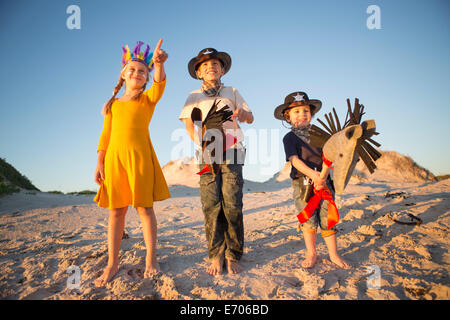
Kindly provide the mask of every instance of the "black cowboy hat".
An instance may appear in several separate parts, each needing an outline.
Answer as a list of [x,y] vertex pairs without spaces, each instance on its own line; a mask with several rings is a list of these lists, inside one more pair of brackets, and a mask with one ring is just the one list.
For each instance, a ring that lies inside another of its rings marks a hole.
[[300,102],[305,105],[309,105],[311,110],[311,115],[313,115],[319,111],[323,103],[319,100],[313,99],[309,99],[307,94],[304,92],[298,91],[300,92],[294,92],[285,97],[284,103],[275,108],[274,114],[275,118],[281,120],[285,120],[284,113],[286,110],[300,105],[291,105],[295,102]]
[[213,48],[205,48],[199,52],[197,56],[191,59],[188,64],[188,69],[189,73],[194,79],[198,79],[196,72],[200,64],[208,60],[215,59],[219,60],[221,62],[224,69],[224,75],[228,72],[231,66],[231,59],[230,55],[225,52],[219,52]]

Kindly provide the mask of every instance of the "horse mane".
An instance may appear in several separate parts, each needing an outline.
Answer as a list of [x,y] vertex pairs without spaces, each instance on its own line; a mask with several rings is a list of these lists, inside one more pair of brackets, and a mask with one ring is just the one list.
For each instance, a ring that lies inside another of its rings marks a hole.
[[362,136],[357,140],[356,151],[367,167],[371,174],[376,168],[375,161],[381,157],[381,153],[372,146],[380,147],[379,143],[370,138],[374,135],[378,135],[379,133],[375,131],[375,124],[373,120],[365,121],[361,122],[362,116],[365,114],[364,109],[364,105],[359,104],[359,99],[355,97],[355,101],[353,111],[349,99],[347,99],[347,104],[348,108],[343,127],[341,124],[337,115],[335,108],[332,109],[333,113],[325,114],[326,124],[321,120],[317,119],[324,129],[321,128],[315,125],[311,125],[310,131],[310,141],[312,145],[323,148],[325,144],[331,137],[333,135],[352,125],[361,125],[363,132]]

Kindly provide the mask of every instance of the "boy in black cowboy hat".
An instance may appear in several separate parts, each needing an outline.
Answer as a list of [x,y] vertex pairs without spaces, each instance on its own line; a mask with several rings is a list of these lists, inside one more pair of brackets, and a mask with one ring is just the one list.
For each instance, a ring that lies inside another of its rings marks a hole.
[[[294,191],[293,195],[297,212],[302,212],[305,208],[313,192],[313,187],[318,191],[328,187],[334,199],[333,185],[330,179],[324,180],[320,175],[322,168],[322,150],[310,144],[309,132],[311,119],[320,109],[322,105],[321,100],[309,99],[306,93],[300,91],[289,94],[285,99],[284,103],[276,108],[274,112],[275,119],[286,121],[292,126],[291,131],[284,136],[283,140],[286,157],[286,161],[290,161],[292,165],[290,176],[292,180],[292,184]],[[312,268],[315,264],[317,259],[316,246],[317,227],[320,226],[321,232],[328,249],[331,262],[342,268],[347,268],[350,266],[337,254],[336,241],[336,227],[328,228],[327,222],[328,214],[328,201],[323,200],[308,220],[301,225],[305,240],[306,250],[306,258],[300,265],[305,268]]]
[[[201,167],[208,164],[200,173],[200,190],[202,206],[205,220],[205,228],[208,247],[208,252],[211,263],[207,270],[208,274],[215,275],[221,274],[224,262],[229,273],[239,273],[242,269],[238,262],[243,254],[244,236],[244,231],[242,209],[243,186],[242,167],[244,163],[245,151],[243,144],[243,134],[238,122],[252,123],[254,119],[250,109],[247,104],[236,89],[222,84],[221,77],[227,73],[231,66],[231,57],[226,53],[210,48],[201,50],[198,55],[190,60],[188,64],[189,74],[194,78],[202,81],[201,88],[190,93],[182,110],[179,119],[185,123],[188,134],[195,143],[203,146],[201,161]],[[215,155],[224,153],[224,157],[216,156],[212,165],[205,160],[205,137],[211,126],[221,132],[224,138],[215,140]],[[197,134],[194,123],[200,125]],[[217,141],[222,140],[222,145]]]

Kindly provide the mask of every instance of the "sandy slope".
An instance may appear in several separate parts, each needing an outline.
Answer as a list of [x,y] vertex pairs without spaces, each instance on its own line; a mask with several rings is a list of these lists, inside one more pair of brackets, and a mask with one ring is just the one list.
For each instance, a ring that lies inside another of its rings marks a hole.
[[[300,262],[306,253],[303,238],[296,230],[297,225],[289,180],[280,182],[268,181],[266,191],[261,191],[262,184],[255,184],[253,191],[248,183],[244,197],[245,253],[242,262],[245,271],[240,274],[211,277],[205,273],[207,253],[198,188],[176,185],[171,188],[173,198],[155,204],[158,220],[158,255],[163,274],[151,279],[142,279],[145,251],[138,215],[134,209],[129,210],[126,222],[126,231],[129,237],[122,242],[119,274],[104,288],[94,288],[92,281],[99,276],[106,263],[106,242],[107,210],[97,207],[90,196],[74,196],[21,193],[0,198],[0,298],[5,299],[449,299],[449,275],[450,179],[439,182],[372,182],[364,184],[349,184],[345,194],[337,198],[341,219],[339,225],[338,244],[342,256],[355,266],[350,270],[340,270],[326,260],[327,252],[323,241],[319,235],[318,249],[321,260],[312,270],[301,269]],[[72,265],[79,266],[81,273],[80,289],[67,289],[68,268]],[[387,216],[390,211],[395,218],[410,221],[403,213],[408,212],[422,219],[422,225],[402,225],[394,222]],[[368,288],[367,282],[370,276],[368,266],[377,265],[380,271],[380,288]],[[387,192],[403,194],[385,197]]]

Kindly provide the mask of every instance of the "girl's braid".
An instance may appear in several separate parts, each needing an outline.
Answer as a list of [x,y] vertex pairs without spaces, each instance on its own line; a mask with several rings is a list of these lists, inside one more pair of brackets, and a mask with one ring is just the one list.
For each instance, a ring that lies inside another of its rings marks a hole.
[[122,87],[124,82],[122,76],[120,76],[118,82],[113,91],[113,95],[105,104],[102,110],[102,114],[105,115],[111,112],[111,108],[116,96]]

